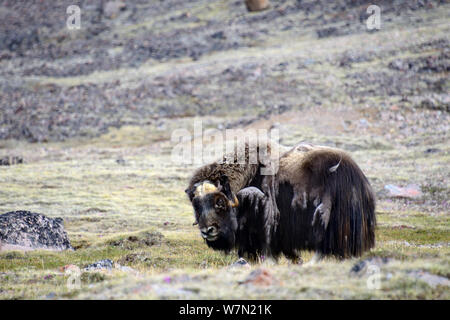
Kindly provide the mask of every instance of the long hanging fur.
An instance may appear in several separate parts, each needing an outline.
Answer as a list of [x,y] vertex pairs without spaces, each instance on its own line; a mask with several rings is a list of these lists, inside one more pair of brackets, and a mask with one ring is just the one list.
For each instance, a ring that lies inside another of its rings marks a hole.
[[295,255],[296,250],[303,249],[314,250],[323,254],[344,258],[360,255],[375,246],[375,198],[369,183],[367,179],[359,167],[347,154],[340,150],[324,147],[312,147],[307,149],[303,147],[295,148],[281,159],[280,171],[278,177],[279,187],[277,198],[277,204],[280,211],[280,223],[277,246],[277,250],[289,255]]
[[279,172],[273,176],[260,176],[259,171],[260,164],[252,165],[221,164],[215,163],[203,167],[196,171],[190,182],[187,192],[191,200],[190,191],[195,190],[195,184],[201,181],[220,181],[221,176],[227,176],[233,193],[240,200],[236,215],[238,222],[235,245],[240,256],[246,256],[253,260],[261,254],[277,258],[282,254],[291,259],[298,259],[300,250],[313,250],[323,254],[344,258],[360,255],[375,246],[375,200],[370,184],[357,164],[343,151],[331,148],[301,144],[286,152],[280,159]]

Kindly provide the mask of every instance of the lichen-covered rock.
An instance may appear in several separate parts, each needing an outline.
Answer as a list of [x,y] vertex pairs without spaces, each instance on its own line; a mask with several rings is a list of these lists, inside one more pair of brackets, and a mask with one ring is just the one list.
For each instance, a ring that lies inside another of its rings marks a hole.
[[39,249],[60,251],[62,250],[73,249],[69,241],[67,234],[64,229],[63,222],[61,218],[52,219],[40,214],[27,211],[15,211],[0,215],[0,251],[11,250],[35,250]]
[[103,270],[101,269],[108,270],[112,270],[114,266],[114,262],[112,260],[108,259],[104,259],[88,265],[82,270],[86,271]]

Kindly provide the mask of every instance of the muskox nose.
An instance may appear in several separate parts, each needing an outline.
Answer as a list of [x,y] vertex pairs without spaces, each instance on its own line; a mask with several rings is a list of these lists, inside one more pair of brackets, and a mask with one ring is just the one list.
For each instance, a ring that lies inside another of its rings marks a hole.
[[216,228],[213,226],[208,227],[202,228],[200,229],[202,237],[206,239],[208,236],[212,235],[216,232]]

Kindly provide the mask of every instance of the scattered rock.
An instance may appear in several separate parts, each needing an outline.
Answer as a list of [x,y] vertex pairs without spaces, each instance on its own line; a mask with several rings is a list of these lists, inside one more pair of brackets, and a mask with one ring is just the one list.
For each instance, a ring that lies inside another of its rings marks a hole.
[[259,286],[268,286],[272,285],[275,281],[274,277],[272,275],[268,270],[264,268],[260,268],[260,269],[255,270],[250,273],[245,280],[241,281],[240,284],[251,284]]
[[106,17],[110,19],[114,19],[119,14],[121,10],[125,10],[126,8],[126,4],[122,1],[117,1],[109,1],[104,5],[103,12]]
[[437,153],[441,151],[441,149],[437,148],[427,148],[425,151],[426,154],[433,153]]
[[248,11],[252,12],[265,10],[269,8],[270,6],[270,4],[268,0],[245,0],[245,3]]
[[350,273],[351,276],[356,276],[360,277],[366,274],[367,270],[368,272],[368,267],[371,266],[376,265],[374,266],[380,267],[390,262],[390,259],[386,257],[372,257],[367,259],[358,262],[351,268]]
[[351,67],[353,63],[357,63],[369,61],[370,59],[369,55],[367,54],[361,53],[357,51],[351,50],[344,52],[338,60],[338,63],[340,67]]
[[90,271],[106,269],[107,270],[112,270],[114,266],[114,262],[112,260],[108,259],[104,259],[91,264],[90,264],[83,268],[84,271]]
[[150,232],[146,231],[148,232],[143,232],[136,235],[132,235],[125,238],[110,241],[109,245],[122,247],[128,249],[132,249],[136,247],[148,246],[152,246],[161,244],[162,240],[164,237],[161,233],[156,231],[154,232]]
[[417,271],[412,271],[408,273],[408,276],[415,279],[425,282],[430,286],[434,288],[437,286],[445,286],[449,287],[450,286],[450,282],[448,278],[432,274],[429,273],[424,271],[416,270]]
[[432,95],[434,96],[430,96],[426,97],[419,101],[415,103],[415,107],[424,109],[435,110],[439,110],[443,111],[450,112],[450,99],[447,98],[449,97],[442,97],[438,95]]
[[210,36],[214,39],[219,39],[223,40],[227,38],[226,37],[224,31],[219,31],[214,33]]
[[57,251],[68,250],[73,250],[63,225],[63,220],[59,218],[52,219],[40,214],[27,211],[15,211],[0,215],[0,251],[11,250],[53,250]]
[[338,29],[335,27],[330,27],[326,28],[317,30],[316,31],[318,38],[322,38],[334,36],[338,35]]
[[139,253],[133,253],[129,254],[120,258],[118,262],[122,264],[131,263],[146,262],[150,260],[152,258],[146,253],[141,254]]
[[388,67],[395,70],[402,71],[406,71],[413,67],[412,66],[410,63],[409,63],[400,59],[395,59],[395,60],[389,63]]
[[16,30],[16,32],[8,32],[8,31],[0,33],[0,50],[8,49],[12,52],[17,51],[28,49],[38,44],[39,44],[40,40],[38,30],[33,28],[29,30],[20,29],[22,30]]
[[393,224],[392,229],[416,229],[416,227],[414,226],[403,224],[399,224],[401,225],[394,225]]
[[250,264],[244,259],[243,258],[239,258],[239,259],[230,265],[229,268],[250,268]]
[[124,157],[120,157],[116,159],[116,163],[120,165],[125,165],[126,163],[126,161],[122,158]]
[[389,192],[388,196],[396,198],[408,198],[412,199],[419,198],[422,196],[422,192],[419,186],[415,185],[409,185],[406,187],[401,187],[389,184],[384,187],[385,189],[389,191]]
[[447,72],[450,70],[450,66],[448,64],[448,60],[450,57],[450,55],[446,50],[439,55],[432,55],[423,57],[402,59],[396,59],[389,63],[388,66],[391,69],[399,71],[411,71],[419,73],[432,73]]
[[0,159],[0,165],[7,166],[18,164],[22,164],[23,163],[23,159],[22,157],[14,156],[7,156]]
[[80,272],[80,268],[78,266],[71,264],[70,264],[59,268],[59,271],[64,273],[79,272]]

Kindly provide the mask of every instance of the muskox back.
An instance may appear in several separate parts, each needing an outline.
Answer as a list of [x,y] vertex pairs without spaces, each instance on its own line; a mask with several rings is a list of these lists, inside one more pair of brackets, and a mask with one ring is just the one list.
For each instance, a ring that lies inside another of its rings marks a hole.
[[280,159],[280,167],[278,175],[278,188],[276,200],[280,216],[277,232],[274,236],[272,252],[276,254],[282,253],[289,257],[296,258],[298,250],[313,250],[326,255],[332,255],[342,258],[353,256],[358,256],[375,245],[375,199],[369,183],[362,171],[349,155],[340,150],[326,147],[318,147],[307,145],[301,145],[294,148]]

